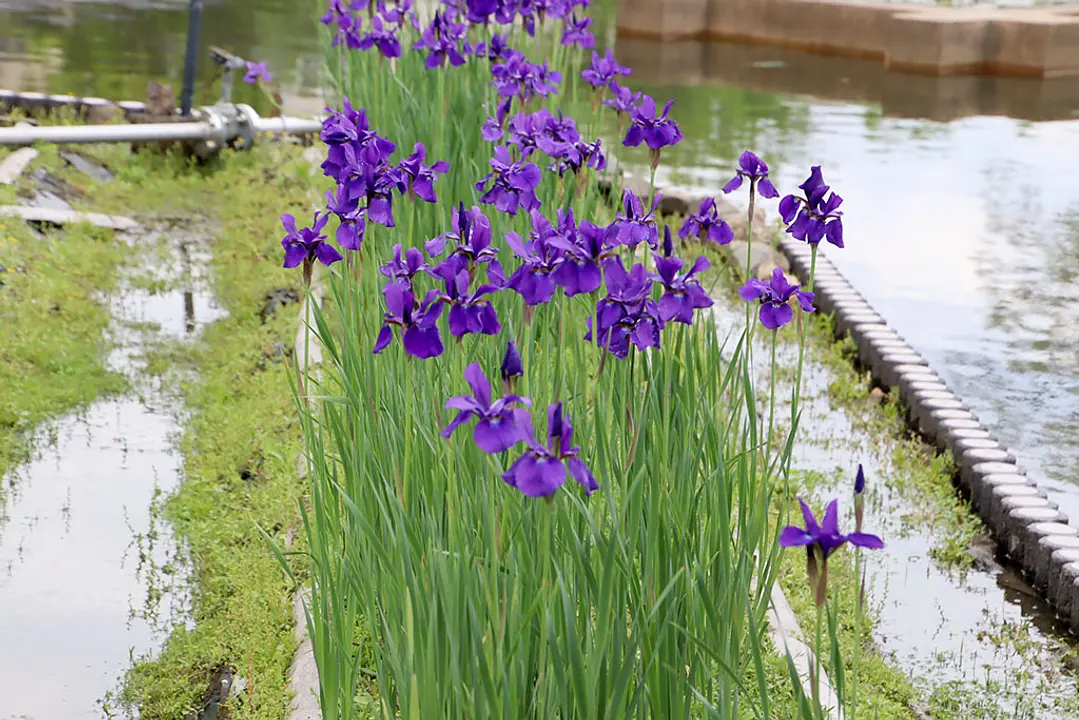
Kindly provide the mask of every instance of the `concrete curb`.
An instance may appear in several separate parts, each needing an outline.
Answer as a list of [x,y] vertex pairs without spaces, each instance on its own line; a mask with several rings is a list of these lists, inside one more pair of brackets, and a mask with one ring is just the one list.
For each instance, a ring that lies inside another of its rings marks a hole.
[[[863,306],[834,302],[833,287],[849,285],[828,258],[818,253],[815,269],[827,278],[819,296],[821,312],[835,312],[837,337],[850,336],[858,348],[857,362],[870,370],[875,381],[887,388],[897,388],[909,424],[942,452],[951,452],[957,461],[956,485],[993,532],[1001,552],[1017,564],[1060,616],[1070,621],[1073,632],[1079,632],[1079,533],[1040,488],[1017,467],[1014,455],[996,441],[993,436],[920,355],[882,321],[872,320]],[[806,244],[785,236],[778,247],[802,282],[808,281],[810,247]]]

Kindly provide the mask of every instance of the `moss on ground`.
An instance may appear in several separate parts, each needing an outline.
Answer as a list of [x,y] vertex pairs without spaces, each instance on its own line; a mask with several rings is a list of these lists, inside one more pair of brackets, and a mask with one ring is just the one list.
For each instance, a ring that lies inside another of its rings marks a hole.
[[[110,317],[108,298],[116,288],[121,269],[129,262],[131,251],[116,239],[113,232],[83,225],[53,230],[42,234],[16,218],[0,217],[0,384],[4,389],[0,396],[0,479],[28,457],[36,430],[44,421],[84,406],[100,396],[124,389],[124,376],[105,368],[110,342],[107,332]],[[0,186],[0,203],[16,204],[19,185]],[[38,160],[33,167],[42,166],[46,160]]]
[[[201,711],[213,679],[224,668],[232,668],[241,691],[226,706],[229,718],[283,718],[288,708],[287,672],[295,649],[291,611],[293,587],[266,540],[282,545],[301,538],[297,505],[305,487],[297,472],[302,438],[289,386],[289,350],[294,334],[296,305],[286,305],[264,321],[261,315],[269,291],[282,287],[297,291],[298,277],[279,269],[280,212],[305,213],[312,183],[297,146],[263,145],[248,153],[228,153],[221,159],[202,166],[175,156],[132,155],[127,147],[86,149],[116,172],[116,182],[88,188],[83,202],[97,211],[121,213],[161,223],[208,224],[219,229],[212,237],[201,238],[212,252],[209,268],[213,292],[227,316],[206,328],[195,346],[158,344],[145,360],[145,372],[156,373],[178,390],[184,402],[181,446],[184,456],[184,481],[162,509],[191,561],[193,607],[189,623],[182,619],[159,653],[136,660],[119,699],[146,720],[176,720]],[[120,263],[124,255],[88,254],[87,248],[97,248],[101,238],[87,238],[65,248],[90,270]],[[101,328],[108,320],[108,313],[99,307],[91,319]],[[76,181],[71,172],[53,165],[57,175]],[[44,342],[77,342],[61,334]],[[41,161],[56,162],[47,147]],[[143,289],[153,289],[153,278],[144,278]],[[93,377],[84,368],[79,378]]]

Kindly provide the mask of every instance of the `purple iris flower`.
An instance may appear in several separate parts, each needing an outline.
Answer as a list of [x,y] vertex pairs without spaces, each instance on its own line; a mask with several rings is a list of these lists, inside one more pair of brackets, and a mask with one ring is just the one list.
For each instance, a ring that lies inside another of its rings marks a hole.
[[638,147],[643,141],[651,151],[653,167],[657,166],[660,151],[665,147],[674,146],[683,139],[677,122],[669,119],[668,114],[674,102],[672,99],[668,101],[659,115],[656,114],[655,101],[649,96],[645,95],[642,100],[640,106],[631,112],[631,121],[623,142],[625,147]]
[[661,197],[657,194],[648,213],[644,213],[641,201],[630,188],[625,188],[623,195],[623,213],[616,216],[616,220],[612,222],[607,231],[610,241],[626,246],[633,250],[642,242],[646,242],[652,249],[658,248],[658,231],[656,226],[655,211],[658,207]]
[[371,30],[360,38],[356,48],[365,51],[375,46],[384,58],[399,58],[402,53],[401,45],[395,28],[388,28],[381,15],[376,15],[371,18]]
[[716,203],[714,198],[710,197],[701,202],[698,213],[690,215],[684,223],[678,234],[680,238],[684,240],[690,237],[699,238],[707,237],[711,241],[719,245],[729,244],[734,239],[734,233],[726,221],[720,218],[716,210]]
[[500,368],[503,382],[503,387],[504,393],[511,392],[517,378],[523,376],[523,362],[519,351],[514,341],[509,339],[507,346]]
[[[530,212],[541,205],[535,191],[542,179],[542,173],[536,165],[514,160],[505,146],[496,146],[490,164],[492,171],[475,185],[476,190],[484,193],[480,199],[480,203],[493,204],[500,211],[515,216],[519,207]],[[491,180],[491,187],[484,192],[487,182]]]
[[565,483],[567,474],[583,486],[588,496],[600,487],[594,476],[579,456],[581,448],[572,444],[573,429],[568,417],[563,414],[561,403],[554,403],[548,409],[548,432],[547,445],[543,446],[536,440],[529,411],[517,411],[521,434],[528,448],[510,467],[502,476],[506,483],[529,497],[544,497],[552,495]]
[[499,4],[498,0],[466,0],[464,9],[466,14],[466,18],[470,23],[480,25],[485,25],[489,22],[492,15],[498,10]]
[[523,242],[518,233],[510,232],[506,234],[506,243],[523,262],[506,283],[506,287],[519,293],[529,307],[549,302],[552,298],[557,287],[552,274],[561,262],[562,255],[558,248],[549,241],[558,233],[538,211],[533,210],[531,214],[533,229],[528,242]]
[[490,62],[495,63],[508,59],[514,51],[507,43],[506,38],[499,34],[493,34],[488,42],[479,42],[471,48],[471,54],[478,58],[486,57]]
[[343,101],[343,113],[327,108],[328,117],[324,120],[320,137],[329,147],[326,160],[321,166],[325,175],[341,183],[362,164],[378,166],[384,163],[396,149],[395,144],[370,130],[368,118],[364,109],[354,110],[347,96]]
[[512,105],[513,98],[507,98],[498,104],[495,117],[488,116],[481,129],[481,135],[485,141],[497,143],[502,139],[504,133],[505,119]]
[[592,49],[595,45],[595,38],[592,32],[589,28],[592,23],[592,18],[584,17],[578,19],[575,14],[567,18],[565,29],[562,36],[561,44],[566,46],[575,45],[585,49]]
[[621,66],[617,63],[611,50],[607,49],[604,56],[600,56],[597,52],[593,51],[592,56],[592,65],[581,72],[581,77],[590,84],[593,88],[598,89],[611,86],[618,76],[625,76],[631,74],[631,69]]
[[781,200],[778,209],[788,227],[786,231],[796,238],[816,245],[823,239],[840,248],[844,248],[842,218],[843,212],[838,210],[843,201],[839,195],[833,192],[829,195],[830,187],[824,181],[820,166],[812,166],[810,177],[799,186],[804,192],[804,197],[789,195]]
[[498,291],[499,287],[489,284],[479,285],[474,292],[470,291],[471,277],[468,262],[463,258],[457,256],[449,258],[434,269],[431,274],[443,280],[446,292],[439,294],[439,299],[450,307],[448,322],[451,334],[459,338],[467,334],[497,335],[501,328],[495,309],[486,296]]
[[538,148],[538,142],[546,131],[547,125],[546,118],[540,113],[546,113],[549,117],[549,111],[544,109],[535,113],[527,113],[519,112],[513,116],[507,127],[507,144],[517,150],[519,158],[526,159]]
[[335,192],[327,191],[326,196],[328,210],[339,218],[339,225],[336,232],[336,239],[339,246],[345,250],[358,251],[363,241],[366,228],[366,209],[358,206],[358,198],[351,196],[346,186],[339,186]]
[[767,164],[751,151],[745,150],[739,158],[739,166],[736,171],[736,175],[722,188],[724,193],[729,193],[740,188],[744,179],[748,179],[751,184],[751,188],[755,186],[759,191],[762,197],[772,199],[779,196],[778,192],[768,177],[769,169]]
[[295,217],[287,213],[279,216],[287,235],[280,241],[285,251],[284,268],[293,268],[303,264],[307,274],[316,259],[327,267],[343,259],[339,252],[326,241],[326,236],[321,233],[328,221],[329,214],[316,212],[312,228],[297,229]]
[[679,258],[654,255],[657,273],[656,277],[662,284],[665,291],[659,302],[659,317],[664,322],[676,322],[692,325],[694,310],[711,307],[714,303],[694,276],[710,268],[710,264],[706,257],[698,257],[691,268],[685,274],[679,274],[684,262]]
[[838,500],[832,500],[827,507],[823,519],[819,524],[808,504],[799,497],[805,527],[787,526],[780,532],[779,543],[783,548],[806,547],[810,582],[814,588],[818,605],[824,603],[827,561],[830,555],[847,543],[859,547],[870,549],[880,549],[884,547],[884,543],[878,536],[858,531],[848,534],[841,533],[838,526]]
[[788,283],[783,271],[776,267],[768,284],[755,278],[750,278],[739,291],[740,296],[747,302],[760,301],[759,318],[764,327],[774,331],[793,320],[793,310],[790,304],[790,298],[794,295],[805,312],[814,312],[814,293],[799,290],[799,285]]
[[[608,295],[597,303],[596,312],[598,327],[599,344],[620,360],[628,356],[630,341],[640,350],[650,347],[660,347],[660,333],[664,324],[657,304],[649,298],[653,283],[643,265],[637,262],[628,273],[625,269],[620,257],[615,256],[604,263]],[[587,331],[584,339],[592,341],[592,316],[586,320]]]
[[497,89],[499,96],[518,98],[524,103],[536,96],[545,96],[557,91],[557,85],[562,79],[560,73],[549,68],[546,62],[541,65],[533,64],[521,53],[514,51],[506,58],[492,67],[492,85]]
[[411,181],[410,191],[427,202],[432,203],[438,202],[434,190],[433,183],[438,179],[436,174],[444,174],[449,170],[450,164],[445,161],[439,161],[431,166],[425,165],[426,149],[422,142],[416,142],[413,153],[406,159],[401,161],[398,167]]
[[471,273],[478,264],[497,262],[496,255],[499,249],[491,246],[492,235],[490,222],[477,205],[466,211],[462,201],[453,210],[451,216],[452,226],[457,230],[445,233],[426,242],[425,249],[433,258],[444,253],[445,241],[453,241],[454,247],[450,256],[464,258],[467,262]]
[[401,191],[408,185],[400,175],[400,171],[387,165],[379,167],[362,164],[355,168],[344,184],[352,196],[366,196],[367,202],[366,212],[368,220],[390,228],[395,227],[392,204],[392,194],[394,190]]
[[402,244],[396,243],[393,249],[393,259],[380,267],[381,274],[393,281],[404,281],[411,290],[414,276],[421,272],[427,272],[429,269],[422,252],[415,248],[407,248],[402,258]]
[[415,304],[415,296],[406,283],[392,282],[383,289],[387,309],[382,327],[373,350],[373,354],[379,354],[394,340],[393,326],[401,328],[403,347],[408,354],[419,359],[426,359],[440,356],[444,350],[437,323],[442,311],[442,304],[438,302],[437,291],[430,291],[422,304],[417,308]]
[[243,81],[248,84],[255,84],[260,81],[268,84],[272,79],[272,75],[268,70],[266,63],[262,62],[258,62],[246,61],[246,72]]
[[481,450],[491,454],[504,452],[521,440],[522,436],[514,406],[531,406],[531,400],[513,395],[505,395],[492,403],[490,383],[478,363],[472,363],[466,368],[464,376],[472,390],[472,395],[452,397],[446,402],[446,408],[458,411],[456,416],[441,433],[442,437],[448,439],[457,428],[473,418],[478,418],[473,434],[474,441]]
[[428,70],[443,67],[448,61],[451,66],[456,67],[463,65],[466,61],[460,50],[460,44],[467,30],[465,25],[454,22],[449,15],[436,11],[431,24],[424,29],[421,39],[413,45],[413,50],[427,50],[428,54],[425,65]]
[[606,244],[606,230],[586,221],[582,222],[579,228],[573,228],[574,218],[572,209],[560,218],[560,231],[548,240],[549,244],[563,253],[563,260],[552,273],[552,278],[556,284],[562,288],[567,297],[595,292],[602,286],[601,263],[614,255],[614,250]]
[[548,169],[561,177],[566,172],[577,174],[584,168],[590,167],[601,173],[607,166],[607,160],[601,149],[601,140],[597,139],[594,143],[579,141],[572,143],[565,143],[553,149],[549,153],[555,160]]
[[642,92],[633,92],[630,88],[623,86],[612,80],[609,85],[613,97],[603,100],[604,105],[613,109],[618,115],[627,114],[632,114],[640,105],[644,97]]
[[574,119],[563,115],[560,109],[555,115],[544,109],[536,112],[537,124],[542,126],[542,130],[537,140],[538,148],[552,157],[557,156],[565,145],[579,142],[581,138]]

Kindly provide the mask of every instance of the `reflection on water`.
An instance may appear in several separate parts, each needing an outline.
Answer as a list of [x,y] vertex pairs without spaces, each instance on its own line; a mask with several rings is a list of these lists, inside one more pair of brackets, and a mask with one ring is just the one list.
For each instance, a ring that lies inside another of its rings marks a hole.
[[[794,190],[814,163],[823,165],[826,178],[844,198],[847,249],[824,249],[877,309],[932,363],[1014,451],[1033,477],[1055,489],[1064,510],[1079,519],[1079,514],[1079,382],[1079,179],[1073,164],[1079,153],[1079,119],[1036,122],[978,115],[945,123],[911,116],[933,113],[932,92],[943,80],[879,72],[879,82],[837,82],[870,71],[861,63],[735,46],[659,45],[619,41],[619,58],[652,72],[635,75],[639,88],[661,98],[676,97],[674,115],[688,140],[665,156],[670,180],[713,192],[731,176],[733,161],[745,147],[757,149],[770,165],[782,192]],[[1029,99],[1052,97],[1053,111],[1068,118],[1079,109],[1079,81],[1015,81],[993,83],[993,95],[983,95],[975,110],[1022,108]],[[878,93],[890,85],[909,85],[912,103],[881,107]],[[709,59],[719,65],[688,65],[687,56]],[[661,69],[678,66],[683,73],[659,77]],[[686,73],[702,83],[689,86],[678,81]],[[745,78],[744,86],[707,78]],[[787,88],[787,93],[745,88]],[[833,101],[813,98],[818,85],[822,94]],[[643,168],[644,157],[629,157]]]
[[176,284],[179,270],[182,288],[157,294],[128,287],[110,300],[116,346],[109,365],[133,376],[138,393],[94,403],[85,413],[59,421],[54,440],[31,464],[17,470],[5,483],[3,513],[0,517],[0,703],[0,719],[62,720],[101,716],[109,707],[108,694],[129,667],[131,658],[155,650],[175,622],[184,620],[187,605],[181,552],[158,515],[158,500],[173,489],[180,478],[182,458],[174,447],[177,408],[157,387],[138,382],[137,369],[148,342],[162,337],[183,338],[220,315],[202,281],[192,275],[199,266],[186,250],[146,271]]
[[[171,83],[179,100],[187,27],[187,0],[129,0],[121,2],[26,0],[0,0],[0,88],[105,97],[112,100],[144,100],[148,81]],[[218,90],[210,85],[214,69],[206,55],[211,44],[222,47],[245,58],[266,61],[285,98],[285,111],[294,115],[311,115],[323,108],[318,84],[322,59],[314,4],[289,0],[209,0],[204,3],[199,64],[200,76],[196,94],[196,104],[210,104],[218,98]],[[245,86],[236,89],[235,101],[252,103],[261,113],[269,110],[269,103],[257,90]]]

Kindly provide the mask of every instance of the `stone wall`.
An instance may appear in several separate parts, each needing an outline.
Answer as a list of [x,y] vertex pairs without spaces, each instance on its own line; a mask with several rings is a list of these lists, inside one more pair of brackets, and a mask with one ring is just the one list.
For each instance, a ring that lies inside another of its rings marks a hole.
[[731,40],[883,61],[886,69],[934,75],[973,75],[980,74],[1041,77],[1079,76],[1079,7],[1009,8],[962,8],[823,0],[620,0],[617,24],[619,35],[638,38]]

